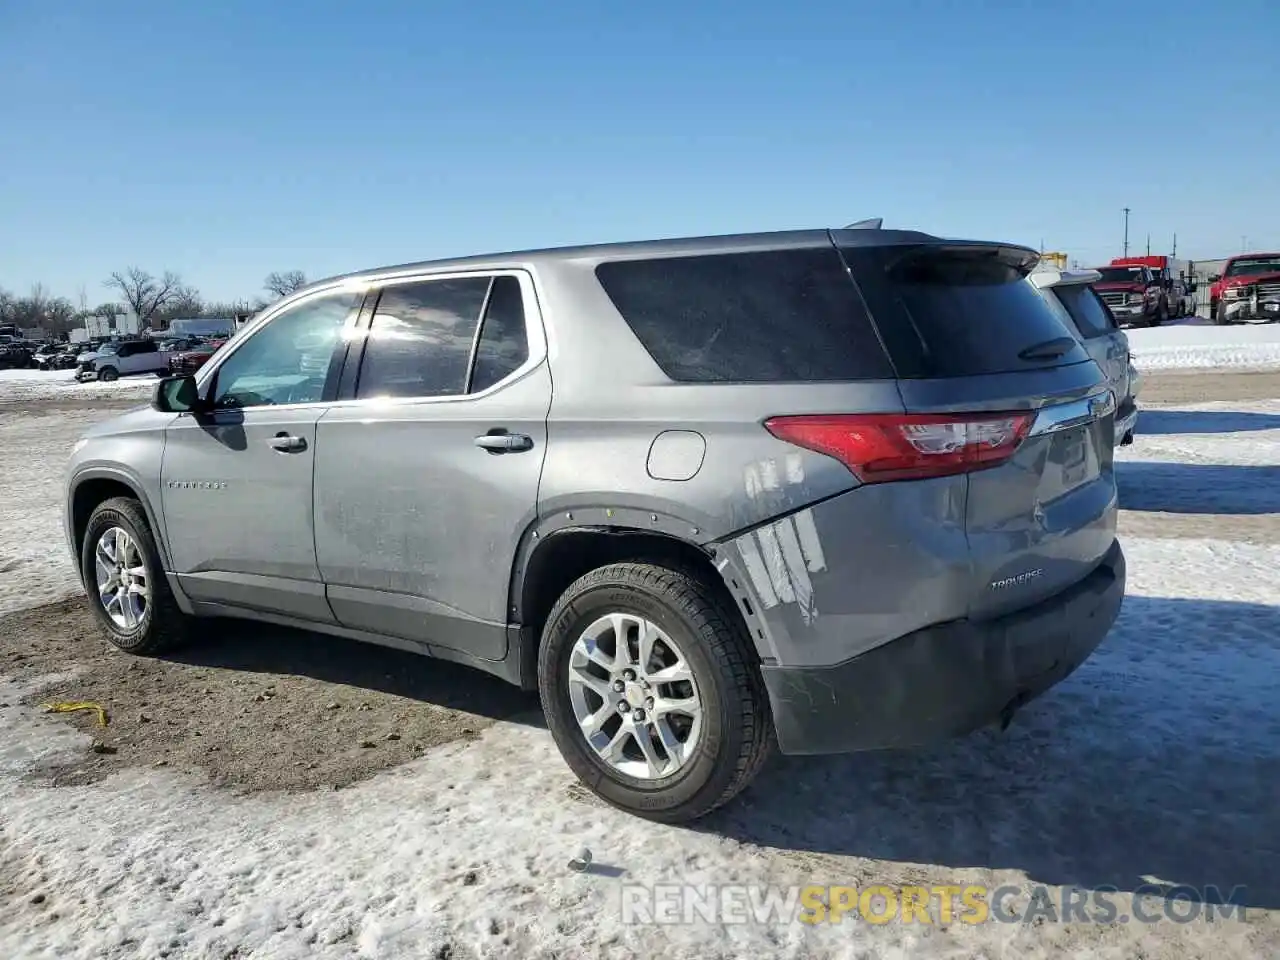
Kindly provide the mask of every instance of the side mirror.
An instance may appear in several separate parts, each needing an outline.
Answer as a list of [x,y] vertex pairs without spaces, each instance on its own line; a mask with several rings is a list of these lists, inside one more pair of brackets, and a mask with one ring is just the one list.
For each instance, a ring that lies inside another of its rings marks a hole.
[[202,405],[195,379],[192,375],[183,376],[164,378],[157,386],[152,405],[158,411],[168,413],[198,413]]
[[1222,279],[1222,274],[1211,274],[1208,278],[1208,282],[1212,283],[1216,283]]

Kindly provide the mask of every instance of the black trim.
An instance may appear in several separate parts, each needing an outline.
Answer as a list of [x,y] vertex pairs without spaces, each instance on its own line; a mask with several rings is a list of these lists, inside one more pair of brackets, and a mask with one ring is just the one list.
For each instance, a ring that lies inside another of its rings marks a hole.
[[478,353],[478,349],[492,296],[495,288],[497,276],[490,276],[487,290],[479,312],[469,355],[462,393],[464,396],[470,394],[474,373],[474,368]]
[[360,369],[372,316],[381,293],[381,288],[370,288],[365,292],[351,325],[352,335],[345,345],[340,372],[335,392],[335,401],[355,399]]

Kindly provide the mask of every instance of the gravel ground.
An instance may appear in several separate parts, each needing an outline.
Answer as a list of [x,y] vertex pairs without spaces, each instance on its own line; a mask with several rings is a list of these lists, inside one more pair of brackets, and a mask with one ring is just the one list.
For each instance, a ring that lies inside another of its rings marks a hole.
[[129,657],[103,640],[82,599],[75,599],[18,613],[0,620],[0,672],[18,680],[58,674],[66,678],[41,690],[33,702],[90,701],[105,707],[109,726],[100,729],[94,712],[67,714],[69,721],[103,745],[72,764],[42,769],[39,775],[60,786],[95,781],[125,766],[162,766],[201,770],[214,782],[246,791],[341,788],[420,755],[429,748],[457,739],[473,739],[496,720],[528,715],[535,722],[542,722],[536,699],[503,682],[454,664],[324,636],[238,621],[212,623],[190,646],[161,658]]

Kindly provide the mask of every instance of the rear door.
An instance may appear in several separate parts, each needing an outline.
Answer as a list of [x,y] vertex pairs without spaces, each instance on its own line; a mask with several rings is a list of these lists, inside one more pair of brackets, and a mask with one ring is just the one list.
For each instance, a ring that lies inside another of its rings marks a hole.
[[1026,438],[1012,458],[996,466],[968,474],[965,526],[971,557],[970,616],[999,615],[1045,598],[1088,575],[1114,542],[1116,492],[1112,468],[1114,407],[1098,366],[1025,278],[1035,254],[1022,248],[941,242],[885,247],[864,246],[854,240],[841,247],[898,372],[903,404],[909,413],[1028,412],[1033,415]]
[[342,386],[352,397],[337,405],[318,422],[315,501],[317,555],[332,609],[343,626],[458,650],[488,660],[505,655],[509,572],[519,539],[536,515],[538,488],[546,447],[551,381],[531,277],[520,270],[396,280],[382,287],[369,324],[356,376]]

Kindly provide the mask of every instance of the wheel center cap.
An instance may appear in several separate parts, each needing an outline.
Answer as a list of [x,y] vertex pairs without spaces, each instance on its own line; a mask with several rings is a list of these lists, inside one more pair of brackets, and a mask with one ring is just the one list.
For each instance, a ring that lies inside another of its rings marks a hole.
[[633,681],[626,683],[623,694],[623,698],[630,704],[634,706],[639,706],[643,705],[647,696],[647,693],[639,682]]

